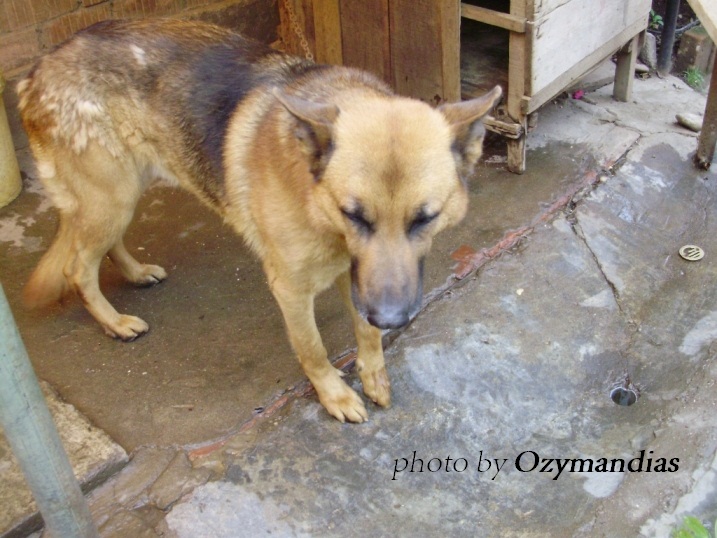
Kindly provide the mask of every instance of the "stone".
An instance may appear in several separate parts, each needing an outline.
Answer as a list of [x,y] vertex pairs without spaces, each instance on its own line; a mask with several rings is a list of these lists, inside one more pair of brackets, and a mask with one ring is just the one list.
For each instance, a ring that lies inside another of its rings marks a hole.
[[208,481],[212,473],[209,469],[201,468],[193,469],[191,463],[184,452],[178,452],[167,468],[152,486],[148,492],[149,500],[158,508],[164,511],[184,495],[192,490],[197,486],[202,485]]
[[100,531],[102,538],[124,538],[130,536],[134,538],[154,538],[160,536],[156,531],[135,512],[123,510],[113,516],[101,527]]
[[652,70],[655,70],[657,66],[656,36],[646,31],[643,44],[639,54],[639,59],[648,67]]
[[138,450],[134,453],[131,461],[118,475],[91,493],[88,498],[93,519],[100,528],[119,511],[123,508],[130,508],[135,509],[148,504],[147,492],[170,464],[174,458],[176,451],[170,448],[161,448],[149,447]]
[[688,113],[678,113],[675,117],[678,123],[683,126],[695,132],[699,132],[702,127],[702,118],[696,114]]
[[698,69],[703,73],[710,73],[714,62],[715,47],[705,29],[700,25],[685,32],[680,40],[679,48],[675,56],[673,72],[677,74],[682,73],[692,68]]

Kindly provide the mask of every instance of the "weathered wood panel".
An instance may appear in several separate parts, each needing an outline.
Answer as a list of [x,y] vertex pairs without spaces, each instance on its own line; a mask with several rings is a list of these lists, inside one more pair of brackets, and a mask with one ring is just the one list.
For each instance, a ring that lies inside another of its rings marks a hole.
[[442,72],[443,80],[443,88],[442,99],[446,101],[461,101],[460,44],[461,2],[453,0],[438,1],[441,21]]
[[535,22],[531,36],[530,77],[528,83],[528,96],[538,93],[572,67],[586,58],[606,43],[610,42],[625,28],[643,21],[646,24],[651,4],[650,0],[572,0],[561,5]]
[[524,33],[526,26],[526,18],[520,17],[507,13],[498,12],[490,9],[463,3],[461,6],[461,16],[473,20],[515,32]]
[[315,35],[315,55],[317,63],[326,63],[339,65],[343,63],[342,34],[341,18],[339,0],[313,0],[313,20]]
[[717,43],[717,2],[714,0],[688,0],[688,2],[713,41]]
[[527,5],[527,10],[530,20],[537,20],[545,16],[549,13],[567,3],[568,3],[574,0],[532,0],[532,6],[531,4],[531,0],[525,0]]
[[301,46],[300,39],[292,23],[292,19],[287,8],[288,4],[300,28],[306,37],[311,51],[315,52],[314,39],[313,11],[312,0],[285,0],[278,3],[280,21],[279,34],[281,41],[281,47],[285,52],[301,56],[306,55]]
[[640,20],[632,25],[626,28],[612,40],[604,44],[578,63],[568,69],[558,77],[539,91],[531,94],[524,102],[523,112],[529,115],[566,88],[572,85],[602,61],[614,53],[623,45],[642,31],[644,27]]
[[372,72],[382,78],[388,83],[392,83],[390,45],[388,0],[364,0],[360,2],[353,0],[340,0],[340,13],[342,37],[343,61],[344,65],[359,67]]
[[[460,89],[458,81],[457,44],[459,40],[459,3],[455,0],[390,0],[389,6],[391,63],[393,70],[393,87],[399,93],[415,97],[430,102],[459,99]],[[445,92],[444,71],[446,67],[454,74],[449,75],[451,88]]]

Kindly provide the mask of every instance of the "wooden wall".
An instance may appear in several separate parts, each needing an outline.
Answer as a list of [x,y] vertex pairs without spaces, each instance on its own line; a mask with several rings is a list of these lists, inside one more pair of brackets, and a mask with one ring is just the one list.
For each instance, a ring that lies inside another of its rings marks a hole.
[[[527,16],[534,21],[529,37],[530,74],[527,91],[529,95],[537,94],[569,69],[602,48],[606,44],[611,44],[615,38],[627,28],[631,29],[628,33],[635,34],[645,27],[647,14],[650,8],[650,0],[536,0],[535,13]],[[605,56],[613,51],[607,50]],[[612,46],[617,48],[621,43]]]
[[[398,92],[434,103],[459,100],[460,18],[460,3],[454,0],[290,0],[300,27],[305,33],[307,42],[317,62],[340,64],[364,68],[384,79]],[[280,4],[282,24],[281,35],[288,51],[302,55],[303,51],[286,9]]]

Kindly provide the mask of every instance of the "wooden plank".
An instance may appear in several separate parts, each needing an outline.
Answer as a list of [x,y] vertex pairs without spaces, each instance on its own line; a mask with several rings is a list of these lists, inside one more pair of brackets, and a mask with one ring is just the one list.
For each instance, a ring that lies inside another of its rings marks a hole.
[[313,0],[313,19],[315,31],[315,55],[317,63],[327,63],[339,65],[343,63],[342,38],[341,18],[340,11],[339,0]]
[[[509,45],[508,86],[506,94],[507,110],[508,114],[512,119],[522,123],[520,119],[523,115],[519,104],[526,92],[526,79],[530,76],[527,52],[528,42],[525,34],[511,32],[509,38]],[[524,3],[520,1],[511,1],[511,15],[524,18],[526,16]]]
[[433,103],[445,101],[443,73],[444,47],[441,16],[441,2],[434,0],[391,0],[389,4],[389,16],[391,48],[391,65],[393,69],[393,87],[399,93]]
[[518,17],[510,14],[499,12],[489,9],[462,3],[461,6],[461,15],[462,17],[501,28],[514,32],[525,33],[526,21],[525,17]]
[[494,117],[489,115],[483,119],[483,123],[486,129],[499,134],[507,138],[514,139],[518,139],[524,136],[525,132],[523,128],[520,124],[499,120]]
[[699,138],[697,151],[694,159],[697,166],[703,169],[709,169],[713,159],[717,142],[717,59],[713,68],[704,117],[702,129]]
[[638,21],[625,29],[611,40],[604,44],[591,54],[567,70],[554,80],[539,91],[531,94],[528,108],[524,108],[524,113],[531,113],[547,102],[584,75],[598,63],[606,58],[610,57],[614,53],[624,44],[637,34],[644,30],[644,22]]
[[[511,172],[522,174],[526,167],[526,139],[527,115],[523,113],[521,104],[526,92],[526,78],[530,76],[530,66],[528,52],[528,41],[525,34],[511,32],[509,39],[508,87],[506,94],[506,111],[511,120],[520,125],[523,131],[523,135],[516,139],[509,139],[507,145],[507,167]],[[511,15],[518,17],[526,17],[526,5],[520,1],[511,1]]]
[[342,34],[343,64],[350,66],[359,67],[372,72],[392,84],[388,7],[388,0],[363,0],[359,2],[352,0],[340,0],[340,11]]
[[443,101],[460,101],[461,97],[460,45],[460,33],[461,15],[459,2],[452,0],[439,0],[440,7],[441,31],[443,48],[442,52],[443,80]]
[[613,96],[617,101],[626,102],[630,101],[632,97],[632,89],[635,76],[635,69],[639,44],[639,35],[632,38],[618,53],[616,70],[613,91]]
[[540,92],[573,66],[579,63],[606,43],[610,42],[625,28],[639,22],[645,29],[651,5],[650,0],[573,0],[563,4],[535,23],[531,59],[531,80],[529,84],[531,95]]
[[688,0],[689,4],[708,33],[713,42],[717,44],[717,6],[714,0]]
[[[697,152],[695,156],[695,162],[700,168],[708,169],[713,161],[717,139],[717,60],[715,60],[707,100],[703,124],[699,139]],[[717,11],[714,0],[688,0],[689,4],[708,33],[713,42],[717,42]]]

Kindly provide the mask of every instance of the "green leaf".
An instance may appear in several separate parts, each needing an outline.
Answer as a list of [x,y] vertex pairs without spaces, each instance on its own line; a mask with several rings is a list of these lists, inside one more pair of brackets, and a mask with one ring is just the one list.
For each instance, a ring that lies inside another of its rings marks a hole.
[[693,516],[685,516],[683,523],[683,527],[690,531],[694,538],[711,538],[709,533],[700,520]]

